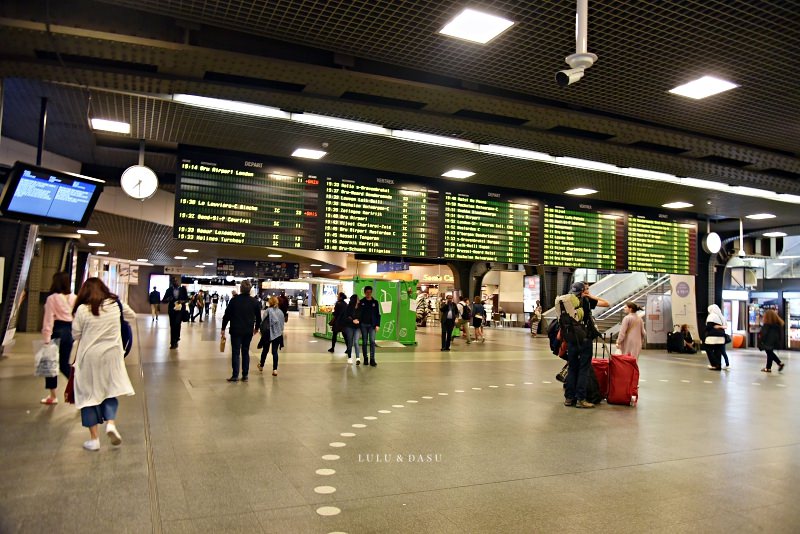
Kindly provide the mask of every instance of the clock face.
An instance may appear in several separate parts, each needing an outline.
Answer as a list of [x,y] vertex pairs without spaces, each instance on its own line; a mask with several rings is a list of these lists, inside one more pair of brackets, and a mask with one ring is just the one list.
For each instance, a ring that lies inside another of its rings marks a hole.
[[122,175],[120,181],[121,187],[126,194],[135,199],[144,200],[154,195],[158,188],[158,179],[155,173],[146,166],[134,165],[125,170]]
[[711,232],[704,238],[703,243],[703,247],[706,252],[710,254],[716,254],[721,248],[721,240],[719,235],[715,232]]

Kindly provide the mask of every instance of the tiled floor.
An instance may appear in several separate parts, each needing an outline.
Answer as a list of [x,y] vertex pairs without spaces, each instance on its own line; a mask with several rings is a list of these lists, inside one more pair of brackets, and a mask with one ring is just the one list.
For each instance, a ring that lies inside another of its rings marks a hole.
[[[81,450],[87,434],[72,406],[41,407],[42,380],[32,376],[32,334],[22,334],[0,364],[0,532],[273,532],[277,533],[380,532],[449,533],[478,532],[799,532],[800,517],[794,490],[800,485],[800,381],[789,352],[785,373],[760,374],[765,359],[756,351],[733,351],[731,371],[708,372],[703,355],[679,358],[652,350],[641,356],[641,399],[638,408],[602,405],[593,411],[562,407],[561,385],[554,380],[560,362],[548,353],[546,338],[533,339],[522,330],[489,329],[487,344],[465,346],[461,340],[450,353],[439,352],[438,329],[421,334],[416,348],[378,350],[378,368],[347,366],[338,344],[335,356],[326,352],[327,343],[311,337],[312,320],[292,317],[277,379],[252,369],[250,383],[228,384],[229,356],[218,350],[218,322],[185,325],[179,350],[169,352],[167,322],[138,321],[137,347],[127,364],[138,395],[122,399],[118,425],[125,442],[115,449],[104,438],[100,453]],[[329,507],[337,515],[320,515]]]

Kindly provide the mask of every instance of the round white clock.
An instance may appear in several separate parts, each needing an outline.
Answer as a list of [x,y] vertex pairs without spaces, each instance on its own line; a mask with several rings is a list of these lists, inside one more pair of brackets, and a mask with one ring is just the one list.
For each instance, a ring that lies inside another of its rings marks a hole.
[[716,254],[721,248],[721,239],[719,235],[715,232],[711,232],[707,234],[703,240],[703,247],[706,252],[710,254]]
[[121,176],[120,183],[121,187],[126,194],[132,198],[139,200],[145,200],[153,196],[157,190],[159,183],[156,174],[148,167],[141,165],[135,165],[126,169]]

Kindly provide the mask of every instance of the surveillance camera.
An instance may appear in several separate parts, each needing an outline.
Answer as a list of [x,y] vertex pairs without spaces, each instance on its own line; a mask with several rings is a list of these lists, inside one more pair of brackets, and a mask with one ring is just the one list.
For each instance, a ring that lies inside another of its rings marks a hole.
[[585,68],[575,68],[557,72],[555,76],[557,84],[561,87],[565,87],[578,81],[582,78],[584,74]]
[[738,256],[741,257],[745,257],[746,255],[745,250],[740,248],[738,251]]

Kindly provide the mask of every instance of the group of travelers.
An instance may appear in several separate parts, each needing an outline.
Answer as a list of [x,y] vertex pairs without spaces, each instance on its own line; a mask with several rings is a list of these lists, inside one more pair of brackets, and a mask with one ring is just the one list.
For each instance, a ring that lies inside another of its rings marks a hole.
[[486,309],[479,296],[475,296],[472,306],[467,297],[463,296],[458,303],[454,303],[453,295],[448,293],[439,308],[441,329],[441,351],[450,351],[453,340],[453,333],[455,328],[459,329],[462,337],[466,339],[466,344],[471,344],[473,338],[470,334],[470,326],[474,330],[474,341],[485,342],[484,325],[487,320]]
[[[364,289],[364,297],[360,299],[356,294],[351,295],[348,303],[346,293],[339,293],[329,324],[332,330],[332,343],[327,352],[334,352],[338,334],[342,332],[346,345],[347,364],[360,365],[362,359],[364,365],[376,367],[377,363],[375,358],[376,344],[376,334],[380,327],[381,318],[380,303],[372,296],[373,288],[367,285]],[[353,357],[353,349],[355,353],[355,361]]]

